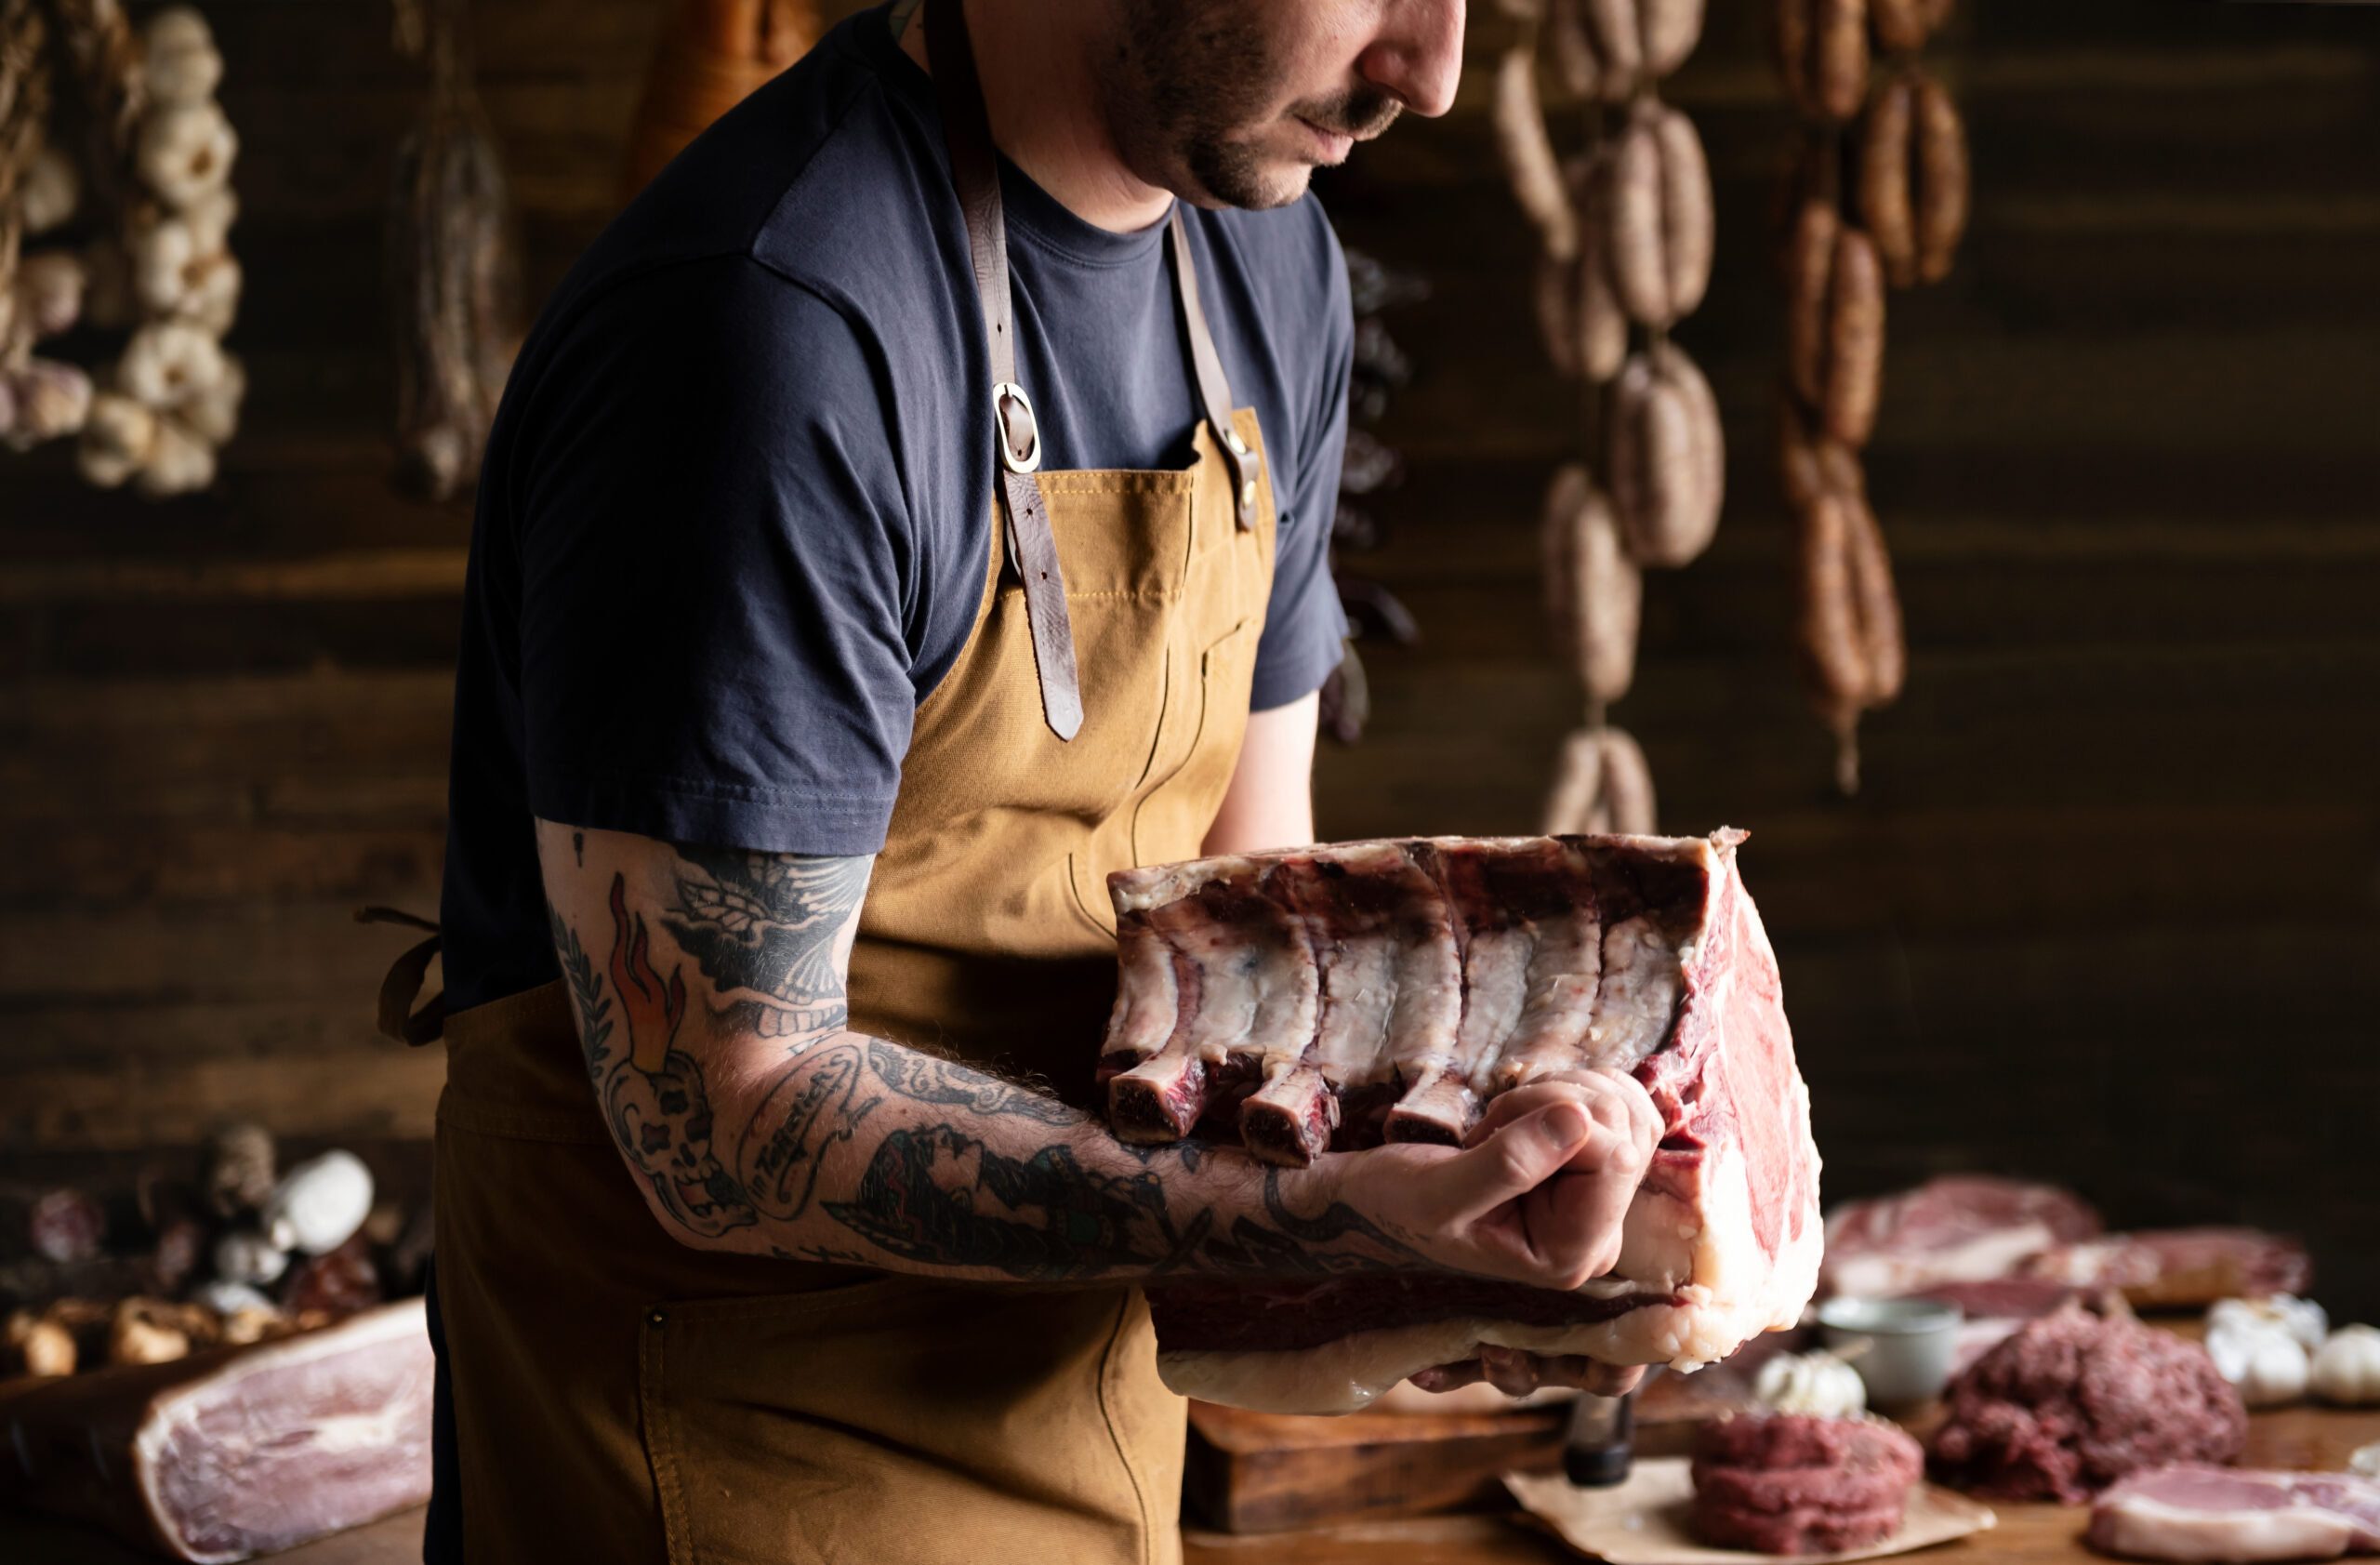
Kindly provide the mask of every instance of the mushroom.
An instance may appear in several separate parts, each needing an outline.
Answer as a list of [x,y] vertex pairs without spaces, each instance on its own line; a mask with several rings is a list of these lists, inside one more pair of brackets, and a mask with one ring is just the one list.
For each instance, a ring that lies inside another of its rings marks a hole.
[[147,325],[133,335],[116,369],[117,389],[155,409],[175,407],[197,392],[214,386],[223,375],[223,354],[214,336],[190,322],[167,321]]
[[20,1308],[9,1315],[5,1329],[5,1341],[28,1375],[65,1375],[74,1373],[79,1357],[73,1335],[64,1324]]
[[134,475],[134,488],[150,498],[165,498],[203,489],[213,483],[217,469],[214,448],[173,416],[158,418],[156,443],[146,464]]
[[188,207],[225,185],[238,150],[238,138],[219,106],[211,100],[190,106],[163,108],[152,113],[141,127],[136,151],[136,166],[142,180],[169,206],[178,209]]
[[209,1201],[218,1214],[230,1218],[262,1205],[275,1186],[276,1147],[271,1131],[253,1121],[232,1121],[215,1130],[207,1144],[205,1185]]
[[273,1245],[265,1236],[249,1228],[228,1233],[217,1245],[215,1253],[216,1270],[219,1280],[260,1285],[271,1283],[283,1275],[289,1259],[283,1250]]
[[223,373],[214,385],[192,396],[175,413],[176,420],[200,439],[218,448],[229,442],[237,431],[240,413],[247,385],[244,364],[236,354],[223,353]]
[[112,1364],[152,1364],[175,1361],[187,1357],[192,1348],[192,1339],[170,1306],[158,1308],[162,1302],[135,1296],[119,1302],[110,1325],[108,1358]]
[[110,488],[120,486],[149,462],[157,442],[158,418],[147,406],[119,392],[96,393],[78,444],[76,462],[85,478],[98,487]]
[[375,1187],[369,1169],[350,1151],[333,1150],[297,1165],[285,1174],[266,1203],[262,1214],[266,1235],[278,1247],[316,1255],[337,1249],[356,1233],[371,1212]]
[[151,100],[172,108],[202,105],[212,96],[223,74],[224,63],[203,17],[192,7],[178,5],[166,7],[152,16],[141,29],[144,85]]
[[40,235],[71,219],[80,201],[80,179],[72,159],[46,144],[35,151],[26,166],[18,192],[25,234]]

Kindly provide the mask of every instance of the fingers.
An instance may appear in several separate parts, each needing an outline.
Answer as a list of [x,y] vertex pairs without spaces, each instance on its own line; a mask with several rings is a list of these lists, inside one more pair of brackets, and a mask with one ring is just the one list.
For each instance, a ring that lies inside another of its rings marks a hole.
[[1580,1355],[1540,1357],[1536,1366],[1540,1385],[1577,1388],[1596,1396],[1610,1397],[1623,1395],[1639,1386],[1646,1373],[1645,1365],[1613,1366]]
[[1482,1344],[1480,1347],[1480,1365],[1485,1378],[1505,1395],[1515,1398],[1527,1396],[1538,1389],[1540,1382],[1537,1357],[1525,1351]]
[[1411,1384],[1422,1390],[1434,1393],[1443,1393],[1478,1383],[1483,1377],[1482,1365],[1474,1359],[1436,1366],[1418,1372],[1408,1377]]
[[1488,1138],[1436,1166],[1448,1217],[1459,1224],[1474,1221],[1521,1197],[1546,1181],[1586,1149],[1595,1129],[1590,1112],[1575,1101],[1557,1101],[1510,1120]]
[[1466,1143],[1478,1146],[1510,1121],[1559,1102],[1573,1102],[1587,1109],[1604,1134],[1593,1138],[1579,1169],[1625,1160],[1641,1169],[1658,1145],[1664,1129],[1661,1115],[1642,1085],[1625,1072],[1581,1070],[1543,1077],[1491,1099]]

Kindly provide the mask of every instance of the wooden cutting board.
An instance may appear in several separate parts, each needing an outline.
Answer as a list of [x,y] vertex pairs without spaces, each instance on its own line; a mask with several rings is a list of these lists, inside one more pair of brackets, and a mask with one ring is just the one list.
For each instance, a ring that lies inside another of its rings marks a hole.
[[[1452,1510],[1507,1509],[1512,1503],[1500,1474],[1558,1468],[1570,1410],[1565,1405],[1478,1414],[1360,1413],[1336,1417],[1310,1417],[1252,1412],[1193,1400],[1190,1404],[1183,1511],[1190,1524],[1227,1533],[1263,1532]],[[1639,1396],[1634,1450],[1644,1455],[1681,1454],[1689,1447],[1693,1424],[1739,1406],[1745,1394],[1726,1370],[1715,1369],[1692,1377],[1657,1376]]]

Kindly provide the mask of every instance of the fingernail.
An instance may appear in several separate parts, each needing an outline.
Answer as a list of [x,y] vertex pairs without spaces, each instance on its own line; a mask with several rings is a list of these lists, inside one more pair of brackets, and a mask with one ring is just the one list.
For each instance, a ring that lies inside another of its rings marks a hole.
[[1546,1110],[1543,1119],[1544,1132],[1552,1144],[1567,1147],[1584,1140],[1590,1133],[1591,1121],[1583,1109],[1574,1104],[1558,1104]]

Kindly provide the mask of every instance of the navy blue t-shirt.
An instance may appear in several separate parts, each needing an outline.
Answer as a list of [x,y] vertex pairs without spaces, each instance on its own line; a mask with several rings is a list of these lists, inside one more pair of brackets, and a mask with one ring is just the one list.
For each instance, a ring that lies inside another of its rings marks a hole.
[[[892,42],[880,9],[859,13],[697,139],[594,244],[561,285],[523,347],[496,421],[480,484],[459,668],[443,916],[448,1003],[462,1009],[553,978],[531,818],[755,850],[848,856],[882,847],[917,707],[955,663],[972,630],[994,533],[988,351],[931,81]],[[1342,256],[1312,198],[1276,212],[1186,211],[1206,312],[1236,403],[1258,410],[1281,515],[1276,575],[1258,656],[1251,705],[1264,710],[1313,692],[1339,659],[1343,625],[1325,560],[1344,438],[1352,325]],[[1120,236],[1083,222],[1002,159],[1021,382],[1036,404],[1050,469],[1178,467],[1188,463],[1197,405],[1160,225]]]

